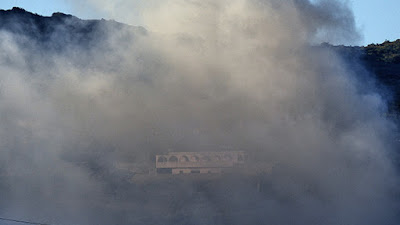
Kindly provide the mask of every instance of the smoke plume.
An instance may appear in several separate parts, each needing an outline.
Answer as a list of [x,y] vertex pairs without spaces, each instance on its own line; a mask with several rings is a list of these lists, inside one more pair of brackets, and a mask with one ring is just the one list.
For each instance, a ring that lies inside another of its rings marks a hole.
[[[57,224],[373,224],[396,224],[396,173],[390,155],[395,149],[394,139],[396,127],[385,115],[388,106],[373,83],[361,83],[353,67],[361,65],[349,65],[330,48],[314,47],[323,42],[353,44],[360,39],[351,10],[342,1],[276,0],[155,0],[140,4],[127,1],[88,1],[84,3],[114,16],[124,15],[123,21],[133,25],[138,14],[145,29],[126,27],[116,30],[108,26],[100,27],[106,38],[99,37],[92,47],[80,41],[60,49],[60,40],[68,42],[61,33],[62,27],[55,29],[43,47],[22,34],[0,32],[0,165],[1,183],[0,214]],[[154,167],[153,155],[170,151],[215,151],[227,148],[246,151],[256,165],[274,164],[277,172],[270,175],[259,174],[266,187],[262,192],[253,187],[252,179],[229,177],[214,184],[201,183],[201,192],[197,180],[172,178],[167,181],[128,182],[125,175],[113,169],[120,163],[132,163],[138,168]],[[128,6],[133,4],[140,8],[133,12]]]

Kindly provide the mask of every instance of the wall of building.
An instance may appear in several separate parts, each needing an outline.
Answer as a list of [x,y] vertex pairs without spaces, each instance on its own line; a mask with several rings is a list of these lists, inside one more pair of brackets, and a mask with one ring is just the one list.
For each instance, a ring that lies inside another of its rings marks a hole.
[[175,174],[200,173],[220,173],[222,170],[222,168],[231,168],[244,163],[247,159],[247,155],[242,151],[230,151],[228,152],[171,152],[167,154],[161,155],[156,155],[156,170],[165,172],[167,169],[171,169],[171,173]]

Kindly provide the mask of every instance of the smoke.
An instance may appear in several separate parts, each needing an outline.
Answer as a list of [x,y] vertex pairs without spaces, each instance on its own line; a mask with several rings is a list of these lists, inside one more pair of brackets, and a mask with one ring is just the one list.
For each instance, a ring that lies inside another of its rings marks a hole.
[[[396,175],[390,155],[394,150],[395,125],[385,117],[386,103],[374,86],[360,83],[351,65],[346,64],[333,50],[314,46],[322,42],[354,44],[360,39],[350,8],[340,1],[276,0],[173,0],[167,1],[150,1],[140,7],[145,32],[129,27],[118,31],[106,26],[102,28],[108,37],[91,47],[76,43],[61,51],[42,49],[27,37],[4,32],[0,33],[0,102],[0,170],[2,174],[0,212],[13,216],[60,224],[396,224]],[[227,177],[210,183],[178,178],[130,182],[113,168],[123,162],[132,163],[139,168],[153,166],[151,159],[154,154],[169,151],[212,151],[227,148],[247,151],[256,165],[276,164],[277,172],[270,175],[260,174],[258,180],[263,180],[265,189],[257,193],[252,177]],[[107,11],[112,15],[129,15],[129,1],[86,1],[88,5]],[[56,29],[48,42],[60,47],[60,30]]]

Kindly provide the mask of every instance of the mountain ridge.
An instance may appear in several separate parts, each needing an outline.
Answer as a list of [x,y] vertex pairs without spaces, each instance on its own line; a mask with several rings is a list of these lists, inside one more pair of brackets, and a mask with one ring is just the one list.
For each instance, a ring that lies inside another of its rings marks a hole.
[[[50,16],[43,16],[30,12],[18,7],[7,10],[0,10],[0,31],[6,31],[24,37],[15,41],[22,42],[22,46],[29,46],[29,48],[50,50],[56,52],[64,51],[70,48],[77,46],[84,48],[101,48],[103,43],[111,34],[128,30],[133,32],[125,32],[124,36],[133,34],[146,35],[147,31],[145,28],[138,26],[137,27],[117,22],[113,20],[96,19],[84,20],[72,15],[59,12],[55,12]],[[392,42],[386,41],[380,44],[370,44],[366,46],[347,46],[341,45],[335,46],[328,43],[324,43],[316,47],[324,47],[333,49],[343,57],[347,63],[354,64],[361,63],[374,77],[379,83],[384,85],[391,93],[389,97],[389,107],[391,112],[400,112],[400,87],[400,68],[400,39]]]
[[96,45],[108,38],[110,33],[120,32],[125,29],[140,33],[145,35],[146,31],[143,27],[136,27],[120,23],[113,20],[83,20],[72,15],[59,12],[55,12],[50,16],[43,16],[35,14],[18,7],[15,7],[9,10],[0,10],[0,30],[5,31],[24,37],[26,37],[36,45],[47,50],[55,50],[59,51],[72,46],[77,45],[81,47]]

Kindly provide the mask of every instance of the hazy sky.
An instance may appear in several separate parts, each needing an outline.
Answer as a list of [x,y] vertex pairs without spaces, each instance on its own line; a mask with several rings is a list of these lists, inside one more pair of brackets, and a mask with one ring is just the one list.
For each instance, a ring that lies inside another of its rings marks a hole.
[[[364,41],[360,44],[381,43],[387,39],[392,41],[400,38],[400,26],[396,25],[400,19],[400,0],[349,0],[350,4],[351,4],[355,14],[357,24],[364,36]],[[30,11],[43,15],[51,15],[53,12],[58,11],[72,14],[82,18],[102,18],[113,19],[95,12],[87,13],[91,11],[73,8],[68,3],[70,0],[0,0],[0,8],[4,9],[8,9],[14,6],[18,6]]]

